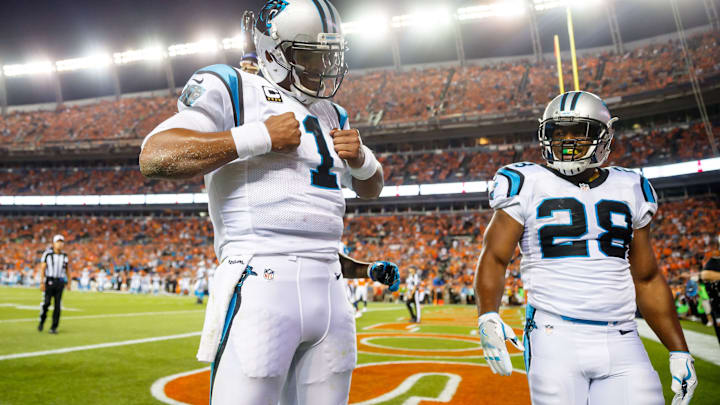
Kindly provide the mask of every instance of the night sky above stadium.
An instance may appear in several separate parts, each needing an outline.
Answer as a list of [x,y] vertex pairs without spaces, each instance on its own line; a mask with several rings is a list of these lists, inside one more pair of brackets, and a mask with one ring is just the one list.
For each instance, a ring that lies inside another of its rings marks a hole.
[[[264,0],[136,0],[108,1],[86,0],[49,1],[41,5],[32,1],[3,1],[0,29],[0,57],[4,63],[14,63],[45,56],[51,59],[58,59],[80,56],[101,48],[107,48],[111,51],[129,48],[138,48],[151,41],[161,42],[167,45],[180,42],[189,42],[203,34],[214,34],[221,38],[230,35],[239,29],[241,15],[245,9],[256,11],[264,4]],[[355,13],[359,5],[366,9],[381,4],[386,10],[389,3],[397,12],[390,10],[390,15],[403,10],[403,3],[421,4],[425,3],[432,4],[437,2],[425,1],[394,0],[390,2],[379,0],[336,0],[332,1],[342,14]],[[447,4],[462,5],[468,1],[452,1]]]
[[[245,9],[258,10],[263,0],[208,0],[204,1],[174,0],[132,0],[114,1],[76,0],[43,2],[11,0],[3,2],[3,18],[0,27],[0,58],[4,64],[21,62],[41,58],[58,59],[76,57],[103,50],[108,52],[140,47],[151,42],[167,44],[195,41],[198,36],[211,34],[220,38],[233,35],[238,30],[240,17]],[[673,31],[674,27],[668,0],[627,0],[618,3],[618,16],[624,37],[632,39],[642,37],[642,31],[652,30],[653,34]],[[382,8],[390,15],[406,13],[425,4],[437,5],[439,1],[381,0],[333,0],[346,22],[366,10]],[[590,46],[597,46],[593,38],[608,36],[606,17],[588,16],[589,24],[576,24],[579,47],[585,42]],[[685,0],[684,20],[688,27],[707,24],[701,0]],[[481,3],[477,1],[446,1],[450,8]],[[518,44],[518,49],[502,51],[511,54],[519,52],[528,45]],[[556,21],[540,22],[541,37],[545,25],[555,25]],[[558,25],[562,26],[562,20],[557,20]]]

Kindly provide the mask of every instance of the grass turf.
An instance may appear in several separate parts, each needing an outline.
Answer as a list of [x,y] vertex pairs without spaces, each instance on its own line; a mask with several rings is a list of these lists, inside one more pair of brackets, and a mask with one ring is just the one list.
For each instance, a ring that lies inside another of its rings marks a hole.
[[[63,312],[58,336],[47,334],[50,318],[43,333],[36,330],[41,293],[37,290],[1,287],[0,291],[0,404],[33,404],[38,403],[71,404],[85,403],[100,404],[159,404],[150,392],[150,387],[158,378],[203,367],[193,358],[200,336],[194,336],[153,342],[12,359],[1,359],[5,355],[51,350],[197,332],[201,329],[203,316],[202,307],[194,303],[194,297],[156,296],[136,296],[127,294],[66,292],[63,298],[64,307],[71,309]],[[417,336],[426,333],[468,335],[474,330],[474,308],[467,306],[424,307],[424,321],[415,333],[391,326],[406,323],[408,314],[403,305],[371,304],[370,310],[357,320],[357,331],[362,334],[387,331]],[[720,367],[696,358],[696,368],[701,381],[692,404],[714,404],[720,395]],[[373,338],[372,343],[396,347],[425,349],[466,347],[464,343],[453,339],[401,338]],[[454,357],[434,358],[362,353],[358,355],[359,364],[417,360],[473,363],[480,364],[485,361],[476,357]],[[644,340],[647,351],[663,383],[666,399],[671,398],[666,349],[656,342]],[[407,393],[383,403],[389,405],[400,404],[411,395],[437,395],[448,381],[444,376],[425,377]],[[514,308],[503,314],[514,327],[521,328],[522,311]],[[522,356],[512,356],[515,369],[523,370]],[[683,322],[685,328],[708,333],[700,329]],[[365,328],[379,324],[388,324],[370,329]]]

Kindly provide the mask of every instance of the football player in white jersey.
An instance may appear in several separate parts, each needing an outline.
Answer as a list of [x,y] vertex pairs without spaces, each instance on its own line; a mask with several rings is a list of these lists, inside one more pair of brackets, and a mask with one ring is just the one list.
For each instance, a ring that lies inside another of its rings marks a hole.
[[262,77],[225,65],[212,65],[196,72],[186,85],[178,103],[179,112],[161,124],[145,138],[140,157],[141,172],[151,178],[180,179],[203,175],[209,198],[209,211],[215,234],[214,248],[220,265],[216,270],[197,358],[211,363],[211,404],[340,404],[348,401],[351,374],[356,362],[355,325],[351,307],[346,300],[338,253],[346,204],[340,186],[351,187],[360,198],[377,198],[383,186],[383,171],[370,149],[362,145],[358,130],[351,129],[345,109],[329,101],[336,93],[348,68],[344,61],[345,46],[339,13],[327,0],[270,0],[263,6],[255,21],[255,40]]
[[[525,362],[533,404],[583,405],[608,404],[664,404],[662,386],[638,335],[635,320],[636,305],[650,326],[670,352],[670,369],[672,376],[673,404],[688,404],[697,384],[693,359],[689,352],[674,307],[671,292],[658,266],[651,246],[650,223],[657,209],[656,194],[647,179],[633,171],[617,167],[601,168],[608,157],[615,120],[600,97],[586,92],[568,92],[557,97],[547,106],[539,128],[539,138],[546,165],[520,163],[507,166],[497,172],[490,195],[490,205],[496,211],[486,231],[475,280],[478,295],[479,327],[485,358],[494,372],[509,376],[512,370],[505,339],[524,350]],[[519,242],[522,255],[521,270],[523,283],[529,293],[523,347],[519,346],[513,330],[498,315],[506,268]]]

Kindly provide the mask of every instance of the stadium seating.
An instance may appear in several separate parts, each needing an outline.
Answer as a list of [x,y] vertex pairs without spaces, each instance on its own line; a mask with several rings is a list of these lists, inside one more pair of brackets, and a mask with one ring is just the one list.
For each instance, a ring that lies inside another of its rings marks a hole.
[[[367,125],[371,115],[380,117],[383,124],[423,121],[432,117],[500,113],[540,106],[559,93],[554,61],[547,60],[537,66],[524,62],[486,64],[452,68],[429,67],[398,71],[385,69],[368,72],[350,72],[335,100],[350,112],[352,122],[358,125]],[[45,145],[57,142],[129,139],[142,138],[156,125],[176,111],[175,97],[152,97],[148,98],[125,98],[118,101],[103,101],[89,105],[60,108],[56,111],[15,112],[7,115],[0,123],[0,141],[4,145]],[[621,96],[656,90],[688,81],[681,49],[675,40],[644,46],[622,55],[604,54],[581,57],[578,62],[584,88],[603,97]],[[707,32],[690,38],[691,53],[700,79],[720,73],[720,33]],[[564,77],[572,77],[569,70]]]
[[[53,195],[183,193],[196,193],[205,190],[202,178],[176,181],[151,180],[142,176],[137,166],[73,167],[63,168],[22,168],[0,169],[0,195]],[[520,161],[540,162],[540,154],[536,143],[530,144],[518,144],[513,147],[501,149],[496,145],[467,148],[451,147],[427,151],[404,151],[379,153],[379,159],[383,165],[386,185],[395,185],[463,181],[486,180],[491,179],[498,168],[509,163]],[[712,153],[708,140],[700,123],[674,125],[660,129],[637,128],[620,132],[614,142],[614,150],[608,164],[626,167],[640,167],[710,157]],[[720,125],[715,124],[715,136],[720,139]]]
[[[133,218],[81,217],[34,217],[0,218],[0,237],[8,243],[0,245],[0,268],[11,270],[35,269],[42,250],[47,247],[55,233],[65,233],[71,262],[71,277],[78,277],[82,269],[153,269],[161,273],[195,271],[199,263],[215,261],[212,245],[212,229],[209,219],[200,217],[137,217]],[[370,260],[385,259],[398,263],[403,269],[418,268],[426,282],[441,276],[457,296],[464,286],[471,286],[476,262],[482,246],[482,237],[491,215],[491,210],[450,214],[366,216],[350,216],[345,219],[345,242],[354,258]],[[691,198],[662,204],[653,224],[654,247],[661,269],[673,286],[683,284],[682,278],[690,270],[695,270],[710,257],[720,255],[714,219],[720,218],[720,205],[713,199]],[[517,272],[520,262],[516,256],[509,268],[512,274]],[[511,278],[507,283],[518,284]]]

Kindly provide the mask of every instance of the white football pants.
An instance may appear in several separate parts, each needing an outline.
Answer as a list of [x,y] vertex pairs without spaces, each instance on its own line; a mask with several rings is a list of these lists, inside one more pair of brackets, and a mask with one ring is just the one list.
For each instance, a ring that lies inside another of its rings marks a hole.
[[637,332],[635,321],[613,322],[603,322],[585,321],[563,317],[545,312],[528,305],[526,310],[525,347],[525,362],[533,405],[664,405],[661,383],[657,373],[653,368]]
[[211,405],[306,405],[330,405],[347,404],[351,377],[357,359],[354,312],[347,300],[339,261],[325,261],[293,256],[253,256],[249,264],[253,268],[237,287],[229,309],[217,359],[211,370]]

